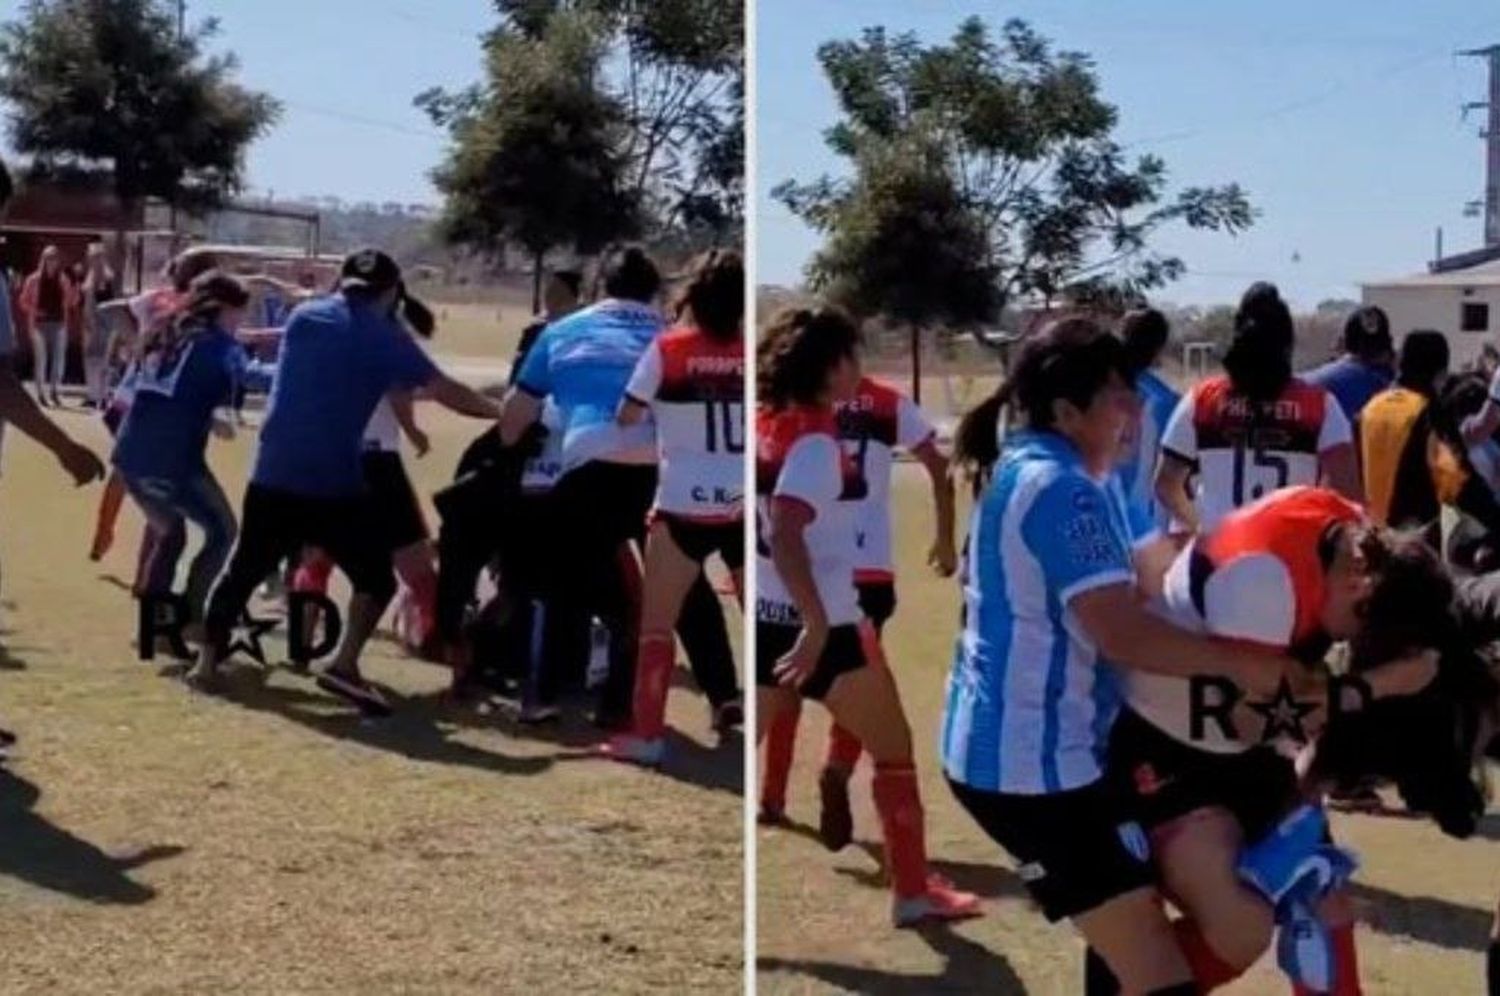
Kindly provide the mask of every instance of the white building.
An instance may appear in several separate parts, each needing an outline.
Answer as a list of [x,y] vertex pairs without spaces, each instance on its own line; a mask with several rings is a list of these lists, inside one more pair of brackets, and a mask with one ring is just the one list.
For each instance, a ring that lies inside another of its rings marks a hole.
[[[1362,285],[1362,302],[1382,308],[1389,318],[1392,333],[1398,345],[1405,334],[1416,329],[1432,329],[1444,333],[1450,344],[1453,368],[1457,369],[1473,363],[1486,345],[1500,346],[1500,259],[1492,258],[1493,253],[1481,252],[1436,263],[1433,271],[1400,278],[1369,282]],[[1475,258],[1482,260],[1471,265],[1462,265]]]

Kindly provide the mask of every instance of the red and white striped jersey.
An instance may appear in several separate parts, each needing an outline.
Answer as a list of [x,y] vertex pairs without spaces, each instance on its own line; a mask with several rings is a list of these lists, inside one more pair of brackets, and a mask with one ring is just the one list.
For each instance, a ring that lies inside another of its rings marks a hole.
[[866,496],[856,504],[854,515],[856,535],[855,570],[857,581],[891,581],[894,577],[891,537],[890,490],[895,449],[900,448],[910,451],[935,439],[935,429],[918,405],[896,389],[866,376],[852,399],[839,403],[836,408],[840,440],[866,484]]
[[626,398],[649,407],[655,420],[660,472],[656,510],[700,522],[729,522],[743,518],[745,424],[744,415],[744,339],[726,341],[714,340],[696,328],[686,327],[667,331],[646,349],[626,389]]
[[1318,484],[1323,456],[1337,446],[1353,444],[1350,423],[1330,393],[1322,387],[1294,378],[1274,401],[1256,403],[1234,392],[1227,374],[1201,381],[1182,399],[1167,426],[1162,441],[1163,451],[1197,466],[1196,504],[1203,532],[1210,530],[1230,512],[1283,487]]

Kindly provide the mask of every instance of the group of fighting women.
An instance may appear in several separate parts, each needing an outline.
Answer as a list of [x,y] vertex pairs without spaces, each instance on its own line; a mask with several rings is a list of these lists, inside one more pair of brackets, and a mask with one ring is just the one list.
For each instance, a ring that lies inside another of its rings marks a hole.
[[[1296,992],[1360,993],[1352,914],[1344,885],[1355,864],[1333,841],[1319,802],[1330,785],[1311,756],[1353,724],[1438,695],[1447,654],[1419,628],[1393,640],[1372,638],[1369,604],[1401,605],[1393,593],[1445,576],[1435,554],[1418,539],[1379,527],[1364,510],[1352,426],[1329,391],[1292,375],[1294,321],[1274,287],[1258,283],[1243,297],[1224,370],[1178,399],[1151,370],[1167,341],[1166,321],[1154,311],[1128,314],[1117,333],[1086,317],[1058,320],[1024,341],[1000,390],[966,418],[956,433],[956,462],[976,479],[976,500],[963,557],[961,625],[941,723],[941,766],[957,802],[1017,863],[1020,877],[1048,920],[1070,919],[1086,941],[1085,992],[1179,996],[1210,991],[1243,973],[1273,943]],[[798,696],[820,699],[875,758],[874,800],[885,834],[897,925],[976,914],[978,901],[927,875],[909,729],[854,577],[857,535],[849,514],[867,486],[855,446],[840,446],[839,407],[857,397],[859,335],[849,320],[830,308],[783,311],[764,329],[759,346],[757,658],[762,736],[793,712]],[[1488,696],[1489,728],[1474,733],[1456,767],[1465,781],[1495,728],[1494,683],[1471,673],[1465,696]],[[1330,681],[1324,662],[1336,640],[1359,646],[1358,682]],[[776,820],[784,758],[768,744],[762,819]],[[829,791],[825,770],[823,831],[839,847],[846,798]],[[1343,752],[1340,776],[1378,773],[1372,756]],[[1411,725],[1413,739],[1452,740],[1441,725]],[[1483,795],[1463,793],[1470,832]]]
[[[202,691],[216,689],[228,631],[255,585],[284,568],[296,591],[322,594],[336,565],[348,573],[354,589],[341,643],[318,684],[371,714],[389,711],[383,695],[358,669],[359,650],[395,590],[393,571],[406,587],[408,643],[455,665],[455,691],[467,698],[481,669],[462,622],[480,562],[496,559],[505,601],[537,611],[531,635],[498,651],[527,658],[522,719],[550,720],[577,632],[558,633],[553,618],[584,628],[596,616],[610,632],[610,665],[595,720],[615,735],[604,754],[654,766],[664,757],[666,694],[675,657],[672,634],[687,601],[692,604],[695,659],[721,730],[737,725],[741,709],[724,619],[704,575],[705,560],[718,553],[738,591],[742,528],[743,390],[743,266],[735,252],[713,251],[696,261],[672,309],[679,322],[671,329],[658,303],[665,281],[644,251],[623,249],[602,269],[603,299],[546,322],[526,345],[503,405],[461,386],[436,370],[414,341],[433,333],[433,313],[407,295],[395,261],[373,249],[349,256],[331,293],[302,297],[281,335],[276,365],[251,359],[241,326],[250,297],[245,284],[191,252],[172,261],[168,286],[131,300],[132,360],[114,395],[110,420],[118,435],[112,460],[120,482],[148,518],[136,595],[158,602],[172,595],[188,521],[205,534],[179,597],[202,651],[185,677]],[[443,557],[467,546],[451,566],[434,558],[422,512],[399,456],[402,434],[423,454],[427,442],[412,413],[418,395],[495,424],[473,449],[499,450],[511,484],[479,492],[502,502],[438,502],[445,515]],[[271,380],[270,398],[240,528],[204,457],[211,433],[233,434],[220,409],[250,376]],[[476,532],[461,520],[476,513],[504,529]],[[105,508],[99,533],[106,539],[114,509]],[[563,550],[538,543],[538,532],[562,543]]]

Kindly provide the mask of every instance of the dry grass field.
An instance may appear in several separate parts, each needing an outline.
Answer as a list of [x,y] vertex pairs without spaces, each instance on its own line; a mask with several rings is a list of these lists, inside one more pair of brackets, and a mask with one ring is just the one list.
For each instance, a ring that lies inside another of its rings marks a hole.
[[[827,726],[818,708],[807,709],[788,803],[794,830],[758,830],[759,991],[767,996],[809,996],[838,993],[904,996],[959,994],[1074,996],[1081,991],[1082,946],[1067,928],[1049,926],[1029,904],[1008,858],[983,836],[947,793],[936,759],[938,720],[957,616],[955,583],[931,577],[922,561],[932,526],[921,471],[906,464],[897,468],[896,511],[900,607],[886,631],[886,645],[915,733],[928,822],[929,849],[939,870],[987,899],[987,917],[950,929],[898,933],[888,927],[888,899],[877,862],[879,834],[868,792],[868,760],[856,780],[857,846],[830,856],[816,840],[816,773],[822,759]],[[1492,811],[1474,840],[1454,842],[1426,823],[1388,818],[1336,816],[1336,833],[1364,858],[1357,895],[1369,923],[1360,932],[1365,991],[1373,996],[1481,996],[1483,985],[1483,951],[1500,883],[1500,815]],[[1290,986],[1265,958],[1248,977],[1226,991],[1237,996],[1285,995]]]
[[[45,453],[24,439],[7,439],[0,493],[4,612],[0,622],[0,723],[21,734],[21,753],[0,771],[0,994],[340,994],[727,993],[739,991],[742,968],[742,742],[718,743],[696,693],[673,695],[674,751],[664,775],[655,775],[586,758],[592,735],[579,719],[541,733],[520,729],[504,714],[485,718],[451,709],[441,700],[445,671],[406,659],[389,640],[372,643],[368,672],[397,692],[398,716],[371,726],[291,672],[239,668],[226,699],[200,698],[135,658],[131,643],[134,611],[128,592],[140,520],[127,509],[117,547],[101,565],[84,557],[99,489],[71,490]],[[421,407],[435,450],[412,468],[423,491],[444,481],[477,426]],[[517,324],[471,316],[439,350],[508,357]],[[253,434],[215,445],[211,458],[232,496],[242,490]],[[104,453],[108,444],[96,419],[70,411],[65,425]],[[284,658],[284,642],[270,640],[271,660]]]

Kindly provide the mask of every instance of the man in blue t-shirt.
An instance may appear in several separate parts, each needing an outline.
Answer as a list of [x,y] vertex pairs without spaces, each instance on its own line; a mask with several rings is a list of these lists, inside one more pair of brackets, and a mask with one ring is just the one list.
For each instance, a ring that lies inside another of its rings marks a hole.
[[1381,308],[1366,305],[1352,312],[1344,324],[1342,339],[1344,355],[1303,374],[1302,379],[1323,387],[1333,394],[1351,424],[1355,424],[1359,414],[1374,395],[1390,387],[1394,379],[1394,350],[1388,319]]
[[205,619],[205,641],[189,681],[198,688],[213,688],[231,629],[255,587],[287,556],[310,544],[324,549],[349,578],[353,588],[342,639],[332,662],[317,679],[320,686],[370,711],[385,713],[389,707],[359,673],[358,656],[395,589],[390,549],[383,545],[366,490],[361,458],[363,433],[379,400],[389,392],[422,390],[444,407],[474,418],[499,419],[499,405],[440,372],[401,321],[431,323],[431,311],[406,298],[399,266],[385,253],[367,248],[349,256],[342,266],[338,293],[306,302],[294,311],[285,330],[254,466],[244,502],[241,534],[230,563],[210,594]]

